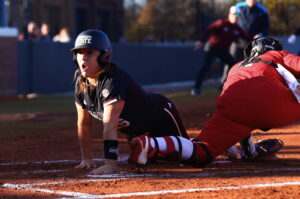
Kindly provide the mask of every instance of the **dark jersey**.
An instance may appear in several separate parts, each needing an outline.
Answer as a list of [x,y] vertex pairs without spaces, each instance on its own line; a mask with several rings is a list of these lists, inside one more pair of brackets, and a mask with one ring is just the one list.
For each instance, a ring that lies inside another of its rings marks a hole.
[[103,116],[104,106],[117,102],[119,100],[124,100],[125,104],[120,116],[118,125],[119,131],[128,134],[133,137],[149,132],[151,136],[180,135],[187,138],[187,135],[181,121],[174,105],[170,100],[159,94],[145,92],[133,79],[129,74],[120,68],[116,67],[110,71],[100,75],[98,83],[96,87],[92,92],[80,93],[78,91],[78,84],[79,76],[77,79],[75,93],[75,102],[84,109],[88,110],[91,115],[97,119],[102,120]]
[[229,48],[232,42],[237,39],[242,38],[250,41],[251,39],[240,27],[239,25],[230,23],[227,17],[223,19],[221,19],[217,20],[208,26],[204,32],[200,35],[200,39],[198,39],[202,42],[204,42],[209,35],[209,37],[208,42],[213,46],[217,47],[218,48],[225,48],[225,49]]
[[256,5],[252,7],[247,6],[247,4],[245,0],[244,2],[240,2],[236,4],[239,10],[240,15],[238,19],[238,23],[243,30],[249,35],[252,37],[259,33],[260,37],[264,36],[268,36],[270,24],[269,23],[269,18],[268,14],[267,9],[258,3],[256,3]]

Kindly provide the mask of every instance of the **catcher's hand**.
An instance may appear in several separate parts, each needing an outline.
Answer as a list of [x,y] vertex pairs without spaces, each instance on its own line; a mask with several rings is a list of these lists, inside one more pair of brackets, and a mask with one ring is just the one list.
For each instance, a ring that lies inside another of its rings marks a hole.
[[77,169],[87,169],[96,168],[96,165],[94,161],[90,159],[84,159],[86,160],[82,160],[80,164],[75,167]]

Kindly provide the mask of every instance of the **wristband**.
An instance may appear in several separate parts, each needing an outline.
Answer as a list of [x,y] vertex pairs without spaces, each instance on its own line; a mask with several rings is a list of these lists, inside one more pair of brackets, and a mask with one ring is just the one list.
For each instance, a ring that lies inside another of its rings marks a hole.
[[118,156],[118,141],[116,140],[104,140],[104,158],[106,159],[110,159],[117,160]]

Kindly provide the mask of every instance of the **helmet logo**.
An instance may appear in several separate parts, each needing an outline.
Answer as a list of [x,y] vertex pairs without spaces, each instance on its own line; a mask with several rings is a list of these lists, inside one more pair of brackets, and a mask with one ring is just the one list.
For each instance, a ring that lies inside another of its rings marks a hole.
[[75,46],[78,46],[86,44],[91,44],[92,36],[86,35],[80,35],[82,36],[78,36],[77,40],[76,38]]

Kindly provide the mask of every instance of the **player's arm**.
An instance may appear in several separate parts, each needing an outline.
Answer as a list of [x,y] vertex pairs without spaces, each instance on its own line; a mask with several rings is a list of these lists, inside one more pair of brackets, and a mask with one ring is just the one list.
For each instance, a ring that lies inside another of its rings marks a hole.
[[209,25],[200,36],[199,38],[200,39],[196,41],[194,47],[194,51],[200,49],[203,45],[205,41],[209,36],[210,35],[219,29],[222,24],[222,21],[220,20],[218,20],[214,22]]
[[116,171],[117,167],[117,150],[118,144],[117,129],[120,115],[123,109],[125,102],[122,100],[120,100],[110,104],[104,105],[103,124],[104,129],[103,130],[104,147],[105,165],[102,166],[92,171],[91,174],[106,174],[113,173]]
[[294,54],[287,51],[284,51],[278,52],[277,51],[273,53],[275,58],[274,62],[279,63],[282,65],[287,69],[298,79],[300,78],[300,56],[298,56]]
[[82,162],[77,166],[74,168],[78,168],[82,169],[87,168],[87,169],[97,167],[92,159],[91,139],[92,119],[92,117],[88,112],[87,110],[83,109],[80,105],[76,103],[77,115],[78,119],[77,120],[78,136],[81,149],[82,157]]

